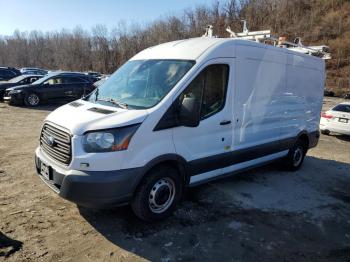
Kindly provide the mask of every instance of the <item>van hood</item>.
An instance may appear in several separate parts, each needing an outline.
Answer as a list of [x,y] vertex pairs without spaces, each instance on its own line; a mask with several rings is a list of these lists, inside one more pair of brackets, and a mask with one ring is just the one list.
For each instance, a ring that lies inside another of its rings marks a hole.
[[86,132],[89,131],[113,128],[120,127],[143,122],[149,113],[146,109],[142,110],[125,109],[97,104],[81,100],[75,101],[60,107],[48,115],[45,121],[50,122],[67,129],[74,135],[82,135]]

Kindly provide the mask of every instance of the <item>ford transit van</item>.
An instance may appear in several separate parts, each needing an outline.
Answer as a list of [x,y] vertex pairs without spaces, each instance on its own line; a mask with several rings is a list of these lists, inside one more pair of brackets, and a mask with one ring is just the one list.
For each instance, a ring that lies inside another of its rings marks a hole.
[[285,49],[240,39],[195,38],[167,43],[146,49],[133,57],[114,73],[108,80],[87,96],[56,109],[44,121],[40,136],[40,144],[36,150],[36,167],[39,177],[60,196],[82,206],[94,208],[107,208],[130,203],[135,215],[148,222],[168,217],[179,202],[186,187],[194,186],[282,158],[290,170],[299,169],[309,148],[316,146],[319,136],[319,122],[323,96],[325,65],[322,59]]

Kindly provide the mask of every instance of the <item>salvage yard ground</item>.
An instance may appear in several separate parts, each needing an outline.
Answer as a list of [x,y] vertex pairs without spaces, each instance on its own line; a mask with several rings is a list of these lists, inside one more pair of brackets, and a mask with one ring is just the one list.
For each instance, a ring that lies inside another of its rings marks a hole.
[[[138,260],[169,261],[350,261],[350,137],[342,136],[321,136],[318,147],[310,150],[303,166],[299,172],[284,172],[281,164],[277,163],[189,190],[184,200],[172,217],[164,222],[152,224],[144,223],[135,218],[128,206],[111,210],[91,210],[79,207],[60,198],[53,192],[35,175],[34,162],[34,150],[37,145],[41,124],[45,117],[54,107],[45,106],[35,109],[12,107],[0,102],[0,261],[131,261]],[[324,111],[341,100],[334,98],[325,98]]]

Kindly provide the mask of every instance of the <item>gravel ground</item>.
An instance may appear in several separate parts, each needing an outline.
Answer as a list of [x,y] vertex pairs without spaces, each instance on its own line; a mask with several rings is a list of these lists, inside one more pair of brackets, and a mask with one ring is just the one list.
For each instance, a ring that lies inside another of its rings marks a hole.
[[[128,206],[111,210],[91,210],[79,207],[60,198],[42,183],[35,174],[33,157],[42,121],[53,108],[48,106],[35,109],[12,107],[0,102],[0,261],[139,261],[143,260],[162,261],[321,261],[350,261],[350,137],[336,135],[322,136],[317,147],[309,151],[301,170],[297,172],[285,172],[280,162],[189,190],[184,200],[172,217],[163,222],[152,224],[146,224],[135,218]],[[324,105],[325,110],[341,100],[334,98],[326,98]]]

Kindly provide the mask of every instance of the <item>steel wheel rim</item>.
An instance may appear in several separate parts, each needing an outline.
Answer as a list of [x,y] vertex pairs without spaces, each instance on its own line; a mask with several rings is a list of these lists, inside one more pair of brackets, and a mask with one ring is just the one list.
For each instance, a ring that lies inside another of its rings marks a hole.
[[161,213],[167,210],[172,204],[174,200],[176,191],[175,185],[174,181],[170,178],[161,178],[154,184],[150,191],[148,199],[149,205],[150,208],[153,213]]
[[298,166],[301,163],[303,155],[303,148],[301,147],[297,147],[294,152],[293,157],[293,164],[294,166]]
[[28,96],[27,100],[29,104],[33,106],[38,104],[39,102],[39,97],[37,95],[33,94],[32,94]]

